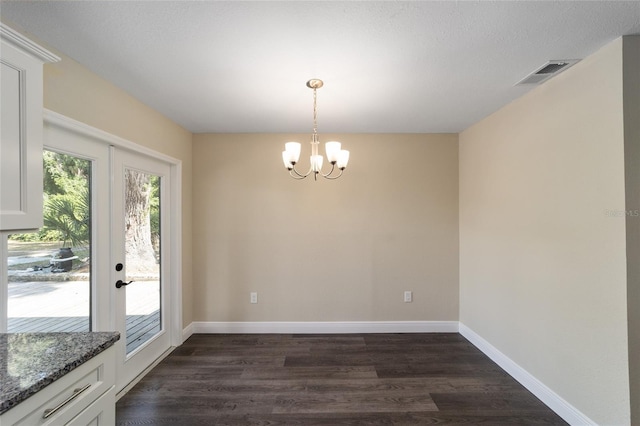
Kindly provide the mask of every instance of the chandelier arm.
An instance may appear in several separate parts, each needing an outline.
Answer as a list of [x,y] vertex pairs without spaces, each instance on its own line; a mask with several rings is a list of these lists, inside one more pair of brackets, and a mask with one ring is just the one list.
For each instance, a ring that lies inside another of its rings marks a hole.
[[333,163],[331,163],[331,167],[330,171],[326,174],[325,174],[321,172],[319,173],[325,178],[330,178],[329,176],[334,172],[335,168],[335,164]]
[[[332,180],[338,179],[342,174],[344,170],[345,169],[340,169],[340,173],[338,175],[334,176],[328,176],[332,173],[328,173],[327,175],[323,175],[324,178]],[[333,172],[333,169],[332,170]]]
[[[292,178],[299,180],[305,179],[307,177],[305,176],[299,175],[297,176],[291,172],[293,171],[291,170],[289,170],[289,173]],[[298,176],[302,176],[303,177],[298,177]]]
[[[292,169],[289,170],[290,175],[295,178],[300,180],[306,178],[311,172],[311,167],[310,170],[305,174],[300,174],[295,168],[295,164],[294,166],[293,164]],[[298,177],[294,176],[291,172],[295,173]]]

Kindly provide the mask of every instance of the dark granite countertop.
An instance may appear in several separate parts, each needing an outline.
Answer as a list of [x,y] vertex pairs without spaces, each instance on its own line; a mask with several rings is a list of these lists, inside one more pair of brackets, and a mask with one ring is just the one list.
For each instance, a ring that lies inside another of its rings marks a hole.
[[114,344],[120,337],[119,332],[69,332],[67,333],[0,333],[0,414],[5,412]]

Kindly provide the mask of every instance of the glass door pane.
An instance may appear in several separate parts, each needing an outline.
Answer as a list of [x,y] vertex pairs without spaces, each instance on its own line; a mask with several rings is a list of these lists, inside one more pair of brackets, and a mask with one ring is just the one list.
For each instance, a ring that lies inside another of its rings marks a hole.
[[8,239],[8,305],[7,332],[20,332],[91,331],[91,184],[92,162],[75,156],[44,150],[44,227],[35,233],[10,235]]
[[126,354],[130,353],[161,331],[161,289],[160,246],[161,242],[160,191],[161,177],[132,169],[125,169],[125,262],[128,281],[134,281],[133,285],[126,285]]

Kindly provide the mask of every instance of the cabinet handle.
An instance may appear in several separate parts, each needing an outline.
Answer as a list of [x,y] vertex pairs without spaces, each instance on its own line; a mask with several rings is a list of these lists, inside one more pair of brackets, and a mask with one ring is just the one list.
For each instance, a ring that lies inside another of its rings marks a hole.
[[64,401],[54,408],[45,410],[43,415],[43,419],[46,419],[53,415],[58,411],[78,397],[82,393],[91,387],[91,384],[87,384],[82,387],[74,389],[73,394]]

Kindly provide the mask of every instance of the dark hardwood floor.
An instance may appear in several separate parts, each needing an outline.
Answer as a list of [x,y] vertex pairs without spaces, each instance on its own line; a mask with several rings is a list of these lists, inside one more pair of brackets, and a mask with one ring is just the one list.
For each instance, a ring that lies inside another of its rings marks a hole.
[[116,411],[117,425],[425,425],[429,424],[500,425],[565,425],[564,421],[458,333],[429,334],[293,335],[194,335],[173,352],[118,401]]

